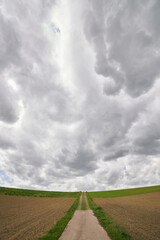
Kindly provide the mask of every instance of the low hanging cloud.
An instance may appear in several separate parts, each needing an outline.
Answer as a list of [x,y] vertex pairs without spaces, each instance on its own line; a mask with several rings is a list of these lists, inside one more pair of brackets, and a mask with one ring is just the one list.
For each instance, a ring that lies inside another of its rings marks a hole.
[[159,14],[160,4],[158,0],[136,1],[87,1],[69,1],[39,0],[30,1],[7,0],[0,3],[0,75],[1,79],[0,98],[0,160],[1,164],[0,175],[0,185],[17,187],[54,190],[100,190],[153,185],[159,183],[160,172],[158,171],[160,150],[159,103],[160,99],[159,94],[160,87],[159,80],[160,48]]

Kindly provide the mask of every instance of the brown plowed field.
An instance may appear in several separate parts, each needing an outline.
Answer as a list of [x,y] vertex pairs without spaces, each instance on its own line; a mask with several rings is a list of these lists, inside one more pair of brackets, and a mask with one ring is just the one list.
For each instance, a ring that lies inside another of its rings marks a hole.
[[6,196],[0,195],[0,240],[34,240],[48,232],[54,225],[54,224],[64,216],[66,211],[70,208],[75,199],[73,198],[40,198],[32,197],[10,196]]
[[122,227],[132,236],[134,240],[160,240],[160,192],[156,192],[154,193],[150,193],[138,195],[122,197],[110,198],[95,198],[93,199],[95,203],[103,208],[113,220],[116,224]]

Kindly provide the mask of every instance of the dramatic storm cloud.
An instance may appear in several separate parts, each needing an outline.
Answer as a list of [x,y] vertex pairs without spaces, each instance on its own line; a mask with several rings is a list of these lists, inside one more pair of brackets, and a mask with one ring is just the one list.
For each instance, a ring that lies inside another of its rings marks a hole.
[[1,0],[0,5],[0,121],[0,185],[5,186],[51,190],[102,190],[153,185],[159,184],[160,176],[160,77],[160,0],[80,0],[35,0],[31,1],[23,0]]

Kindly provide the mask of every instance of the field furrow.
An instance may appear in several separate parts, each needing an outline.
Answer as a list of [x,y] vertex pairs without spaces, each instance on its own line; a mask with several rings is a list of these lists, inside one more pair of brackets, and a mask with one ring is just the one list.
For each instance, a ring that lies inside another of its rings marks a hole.
[[56,223],[59,220],[65,215],[65,213],[71,206],[75,200],[75,198],[42,198],[26,197],[8,196],[0,195],[0,220],[1,218],[0,227],[0,240],[14,240],[19,239],[30,240],[34,240],[48,232]]
[[160,232],[160,192],[156,192],[154,193],[149,193],[138,195],[121,197],[113,198],[95,198],[93,199],[95,203],[103,208],[113,220],[116,224],[122,227],[132,236],[134,240],[159,240]]

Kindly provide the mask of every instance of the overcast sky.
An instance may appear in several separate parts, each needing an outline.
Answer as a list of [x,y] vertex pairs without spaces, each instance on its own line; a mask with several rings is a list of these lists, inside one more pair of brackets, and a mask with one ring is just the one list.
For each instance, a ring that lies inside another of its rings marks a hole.
[[67,191],[82,190],[102,190],[156,185],[160,183],[160,26],[160,0],[41,0],[0,0],[0,186],[24,188]]

